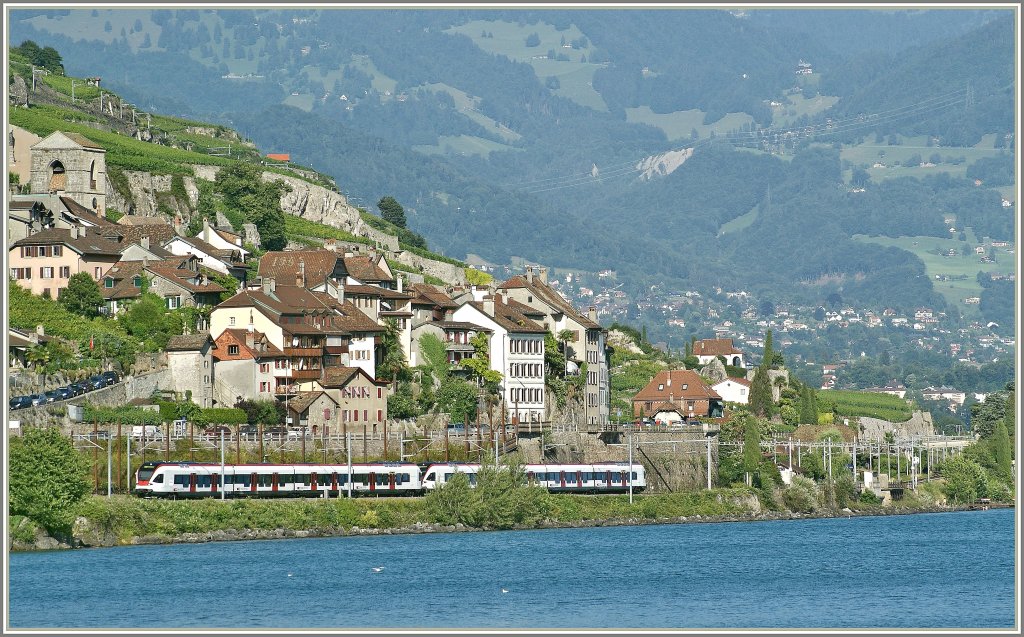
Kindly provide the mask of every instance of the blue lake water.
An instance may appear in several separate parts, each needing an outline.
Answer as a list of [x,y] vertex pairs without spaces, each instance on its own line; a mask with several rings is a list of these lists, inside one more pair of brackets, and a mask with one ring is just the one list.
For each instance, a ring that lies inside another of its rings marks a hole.
[[1015,616],[1015,512],[1005,510],[787,521],[667,525],[500,532],[273,540],[9,554],[9,626],[14,629],[93,628],[266,628],[526,629],[873,628],[1014,628]]

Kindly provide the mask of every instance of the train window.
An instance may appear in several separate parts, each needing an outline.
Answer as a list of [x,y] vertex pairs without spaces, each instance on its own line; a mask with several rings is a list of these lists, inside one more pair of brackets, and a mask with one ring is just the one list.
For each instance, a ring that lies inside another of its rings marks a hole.
[[444,482],[449,482],[453,474],[451,473],[445,473],[444,476]]
[[296,474],[294,477],[294,483],[301,483],[306,486],[309,486],[311,483],[311,478],[310,474]]
[[197,478],[197,488],[208,488],[211,486],[212,482],[211,476],[207,475],[198,475]]
[[224,475],[222,478],[222,483],[225,484],[234,484],[234,476],[232,475]]
[[474,473],[470,473],[469,475],[468,473],[469,482],[471,486],[475,486],[477,483],[477,475]]
[[430,481],[436,480],[435,479],[435,472],[431,471],[433,472],[429,472],[425,478],[425,480]]
[[239,484],[247,488],[250,487],[251,484],[249,475],[236,475],[238,476],[233,476],[234,480],[234,484]]
[[189,476],[180,474],[174,476],[174,485],[187,486],[189,483]]
[[161,485],[164,481],[164,474],[161,473],[151,480],[151,482],[156,483],[160,483]]
[[583,480],[586,481],[592,481],[592,473],[588,472],[584,472],[582,475]]
[[268,487],[272,486],[272,474],[259,474],[258,477],[258,486],[264,487]]
[[611,476],[611,482],[615,483],[619,483],[620,481],[620,474],[618,473],[612,473]]

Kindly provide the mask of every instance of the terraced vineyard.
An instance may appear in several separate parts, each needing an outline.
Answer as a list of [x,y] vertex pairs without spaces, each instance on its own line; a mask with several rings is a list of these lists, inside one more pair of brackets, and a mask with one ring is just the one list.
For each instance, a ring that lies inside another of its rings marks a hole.
[[870,417],[882,419],[891,422],[906,422],[912,415],[912,405],[905,400],[893,395],[869,392],[830,390],[816,393],[819,410],[827,412],[831,411],[840,416],[851,417]]

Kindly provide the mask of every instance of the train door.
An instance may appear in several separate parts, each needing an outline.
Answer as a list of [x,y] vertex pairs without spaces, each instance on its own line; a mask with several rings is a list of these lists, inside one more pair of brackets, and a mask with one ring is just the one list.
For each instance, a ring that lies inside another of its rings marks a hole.
[[274,472],[271,477],[272,477],[272,482],[271,489],[274,493],[278,492],[279,480],[279,474],[276,472]]
[[195,473],[191,473],[189,479],[189,494],[196,494],[196,489],[197,477]]
[[606,486],[609,490],[611,487],[611,471],[609,470],[607,471],[606,472]]
[[624,488],[628,487],[628,483],[626,482],[627,476],[626,472],[622,471],[624,472],[620,472],[621,486]]
[[528,484],[532,485],[535,484],[535,474],[532,470],[527,472]]
[[311,491],[315,493],[318,491],[317,472],[311,472],[310,477]]
[[566,483],[565,472],[564,470],[559,472],[560,474],[560,487],[562,488],[566,488]]
[[374,471],[369,472],[369,476],[368,480],[369,490],[372,492],[376,490],[375,488],[376,484],[376,477]]
[[582,471],[578,470],[577,470],[576,474],[576,478],[577,486],[582,488],[583,486]]
[[389,490],[394,491],[396,487],[396,474],[393,472],[389,472],[389,482],[388,486]]
[[218,488],[219,474],[213,472],[211,479],[211,493],[216,494]]
[[253,494],[257,493],[258,483],[258,478],[256,472],[252,472],[250,475],[250,490]]
[[332,472],[331,477],[331,490],[335,491],[339,491],[338,480],[338,476],[337,472]]

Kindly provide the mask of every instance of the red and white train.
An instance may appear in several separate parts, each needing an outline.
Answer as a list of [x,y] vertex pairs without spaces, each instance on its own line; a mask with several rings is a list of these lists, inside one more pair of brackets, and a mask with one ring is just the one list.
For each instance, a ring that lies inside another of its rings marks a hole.
[[[351,489],[352,495],[418,495],[442,487],[457,472],[466,474],[472,487],[482,465],[471,463],[431,463],[423,469],[417,464],[396,462],[344,464],[228,464],[170,461],[150,461],[142,464],[136,473],[135,495],[146,497],[191,498],[206,497],[335,497],[347,495]],[[645,469],[639,464],[616,463],[591,464],[538,464],[522,465],[529,483],[545,487],[551,492],[602,493],[626,492],[632,484],[633,491],[642,491],[646,486]]]

